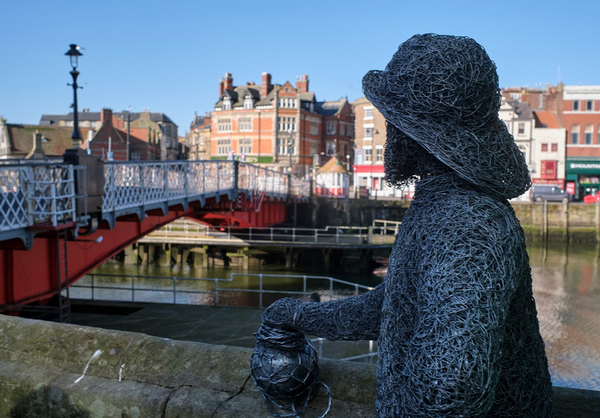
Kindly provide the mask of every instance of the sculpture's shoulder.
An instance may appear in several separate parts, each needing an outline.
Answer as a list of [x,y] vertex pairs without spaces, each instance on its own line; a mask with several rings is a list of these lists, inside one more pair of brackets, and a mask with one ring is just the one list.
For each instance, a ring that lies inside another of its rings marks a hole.
[[398,236],[397,245],[402,246],[417,246],[436,252],[443,248],[456,248],[460,247],[468,251],[477,247],[505,247],[524,246],[524,235],[522,229],[513,209],[509,203],[473,190],[459,190],[427,193],[417,197],[412,203],[403,220],[401,229]]

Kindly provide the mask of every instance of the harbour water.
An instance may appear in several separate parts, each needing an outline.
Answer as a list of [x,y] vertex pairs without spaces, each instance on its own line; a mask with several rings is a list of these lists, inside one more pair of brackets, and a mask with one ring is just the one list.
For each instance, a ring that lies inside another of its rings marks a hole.
[[[528,248],[533,279],[534,296],[536,300],[541,332],[545,342],[553,384],[559,386],[595,390],[600,390],[600,247],[587,244],[547,244],[530,244]],[[126,265],[120,263],[110,262],[97,269],[94,273],[149,276],[223,278],[229,277],[231,273],[244,271],[230,268],[197,269],[186,266],[163,267]],[[268,264],[245,272],[280,275],[280,279],[270,279],[269,287],[283,290],[288,287],[299,286],[298,280],[283,277],[294,275],[325,275],[323,271],[312,269],[308,266],[291,271],[287,270],[281,264]],[[328,276],[373,287],[381,282],[383,276],[374,274],[358,275],[330,272]],[[237,300],[230,298],[229,303],[247,306],[257,302],[257,298],[240,292]],[[121,281],[124,287],[128,287],[127,280],[115,279],[115,283]],[[247,287],[256,287],[256,283],[245,280]],[[166,292],[162,296],[168,304],[171,297]],[[166,280],[164,286],[166,290],[171,284]],[[267,298],[263,301],[266,306],[271,301]],[[270,296],[276,299],[277,293]],[[199,303],[204,299],[196,298]]]

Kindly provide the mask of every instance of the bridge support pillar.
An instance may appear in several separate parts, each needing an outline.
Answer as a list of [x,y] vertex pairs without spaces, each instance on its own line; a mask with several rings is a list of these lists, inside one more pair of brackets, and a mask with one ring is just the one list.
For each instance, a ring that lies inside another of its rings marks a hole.
[[161,266],[166,267],[170,267],[171,265],[171,252],[170,248],[168,244],[166,244],[161,247],[162,246],[156,246],[155,249],[155,253],[157,254],[158,264]]
[[146,245],[146,260],[147,264],[151,264],[154,262],[155,258],[156,251],[156,246],[154,245]]
[[182,248],[181,251],[181,256],[180,261],[182,265],[183,265],[188,262],[190,251],[190,250],[186,248]]
[[332,250],[330,249],[323,249],[323,257],[324,267],[324,271],[328,271],[330,270],[331,262],[331,254]]
[[359,261],[359,270],[361,274],[370,272],[370,268],[372,263],[373,255],[373,251],[371,250],[362,250],[361,253]]
[[179,263],[180,259],[181,248],[177,245],[171,245],[171,251],[170,264],[171,266],[180,264]]
[[190,250],[193,255],[192,262],[195,268],[208,268],[208,256],[209,258],[208,249],[208,245],[204,245],[200,247],[195,247]]
[[230,252],[226,253],[226,256],[231,258],[232,257],[241,257],[242,259],[242,268],[246,271],[249,267],[249,258],[248,254],[249,250],[249,247],[244,247],[243,249],[239,249],[234,253]]
[[124,263],[127,264],[138,264],[138,250],[139,249],[134,246],[129,246],[124,249],[125,258],[124,259]]
[[286,269],[291,269],[293,268],[294,254],[293,249],[291,248],[285,248],[285,253],[286,265]]

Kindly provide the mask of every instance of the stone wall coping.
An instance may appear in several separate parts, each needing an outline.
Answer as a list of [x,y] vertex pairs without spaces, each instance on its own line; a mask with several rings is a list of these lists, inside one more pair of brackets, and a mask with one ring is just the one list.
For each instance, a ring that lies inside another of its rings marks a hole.
[[[41,321],[0,315],[0,417],[41,416],[95,418],[120,416],[125,417],[270,417],[259,392],[250,376],[250,349],[167,339],[136,333]],[[320,359],[319,379],[329,385],[332,395],[332,408],[327,418],[365,417],[374,415],[375,388],[375,366],[347,361]],[[600,392],[555,387],[556,417],[600,417]],[[311,401],[304,417],[319,417],[327,409],[328,397],[323,390]]]

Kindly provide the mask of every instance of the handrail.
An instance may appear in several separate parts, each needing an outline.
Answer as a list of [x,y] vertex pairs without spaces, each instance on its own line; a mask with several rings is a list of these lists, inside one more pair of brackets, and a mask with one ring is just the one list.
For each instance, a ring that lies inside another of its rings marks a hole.
[[397,226],[366,227],[360,226],[328,226],[324,228],[261,227],[216,227],[189,222],[185,219],[182,226],[180,220],[167,225],[141,239],[140,242],[151,242],[159,238],[171,239],[180,238],[202,240],[209,239],[213,241],[221,239],[228,240],[240,240],[244,241],[310,243],[327,243],[359,245],[372,244],[392,244],[397,232]]
[[74,166],[62,164],[16,164],[0,166],[0,231],[29,227],[37,224],[46,223],[56,226],[60,223],[76,220],[74,177]]
[[[71,297],[80,299],[103,300],[117,300],[98,297],[98,291],[107,291],[120,292],[129,295],[128,299],[123,298],[117,299],[135,302],[185,304],[203,304],[197,302],[202,300],[193,296],[204,295],[212,295],[212,305],[223,306],[223,296],[231,292],[258,294],[258,307],[264,308],[263,297],[267,294],[274,294],[298,297],[307,302],[316,291],[322,301],[339,299],[350,296],[356,296],[374,288],[343,280],[324,276],[298,275],[285,275],[250,273],[231,273],[229,278],[205,278],[170,276],[154,276],[92,273],[85,276],[77,282],[71,285]],[[302,290],[293,290],[271,289],[265,286],[265,280],[274,278],[302,281]],[[120,287],[113,284],[97,284],[99,277],[127,279]],[[212,285],[212,289],[199,290],[195,289],[191,290],[184,284],[186,283],[201,282]],[[169,286],[155,287],[140,284],[140,280],[151,281],[169,281]],[[163,298],[156,297],[144,298],[144,293],[156,294],[161,293],[169,295],[168,302]],[[326,288],[317,286],[308,287],[308,281],[314,281],[327,284]],[[241,276],[248,280],[239,280],[245,286],[239,287],[232,287]],[[333,285],[346,288],[346,292],[336,291]],[[248,282],[253,280],[257,289],[250,288]],[[86,289],[90,292],[86,296],[80,293]],[[85,284],[86,278],[90,280],[91,284]],[[185,303],[192,300],[196,303]],[[223,286],[226,282],[231,286]]]
[[[264,195],[281,199],[292,193],[292,198],[307,197],[310,193],[310,182],[260,166],[234,161],[208,160],[204,161],[148,161],[104,162],[103,217],[112,221],[123,214],[136,213],[177,204],[186,204],[195,200],[204,203],[204,199],[226,195],[232,200],[241,193],[252,194],[259,208]],[[60,223],[75,222],[87,219],[87,214],[77,214],[75,202],[76,196],[73,165],[44,160],[7,160],[0,163],[0,231],[7,234],[11,231],[22,229],[41,223],[51,223],[54,227]],[[78,180],[87,184],[95,179],[83,179],[80,175]]]

